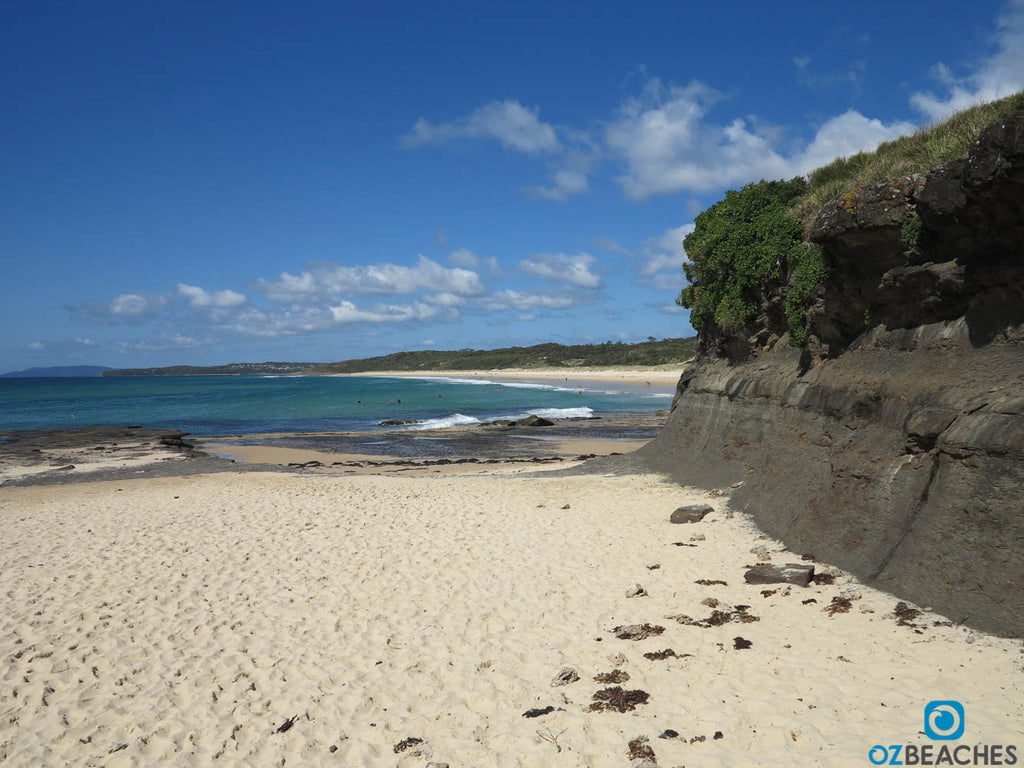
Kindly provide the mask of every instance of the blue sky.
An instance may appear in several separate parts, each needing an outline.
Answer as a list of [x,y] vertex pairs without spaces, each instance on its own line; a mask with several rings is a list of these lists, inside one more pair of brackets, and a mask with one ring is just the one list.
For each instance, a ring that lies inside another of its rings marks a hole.
[[640,340],[692,335],[687,313],[673,304],[683,282],[681,240],[697,213],[740,185],[763,178],[788,178],[946,116],[953,110],[1024,88],[1024,0],[920,3],[468,2],[407,3],[293,2],[40,2],[0,7],[0,329],[0,371],[47,365],[132,366],[274,360],[330,361],[414,349]]

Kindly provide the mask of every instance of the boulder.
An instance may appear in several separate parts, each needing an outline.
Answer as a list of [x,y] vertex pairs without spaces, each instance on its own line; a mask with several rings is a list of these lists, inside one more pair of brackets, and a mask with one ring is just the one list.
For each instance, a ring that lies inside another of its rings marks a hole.
[[688,505],[677,508],[671,515],[670,522],[675,524],[700,522],[708,514],[714,511],[714,508],[708,505]]
[[747,571],[744,578],[747,583],[754,584],[788,583],[806,587],[814,577],[814,569],[813,565],[791,564],[783,565],[768,565],[754,566]]
[[532,414],[515,422],[516,426],[523,427],[540,427],[553,426],[554,422],[539,416]]

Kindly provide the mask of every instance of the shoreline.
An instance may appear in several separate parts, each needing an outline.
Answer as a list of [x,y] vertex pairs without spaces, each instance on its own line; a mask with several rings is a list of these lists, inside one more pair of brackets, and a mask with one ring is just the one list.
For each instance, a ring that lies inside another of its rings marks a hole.
[[628,385],[632,388],[649,388],[652,392],[673,393],[686,363],[669,366],[626,368],[555,368],[474,370],[406,371],[377,371],[326,375],[346,377],[415,378],[480,379],[505,382],[549,384],[558,383],[570,388],[599,383]]
[[187,435],[181,431],[116,426],[41,430],[9,431],[0,443],[0,489],[36,485],[66,485],[121,479],[139,479],[231,472],[271,471],[328,474],[509,474],[576,467],[588,459],[632,452],[656,436],[665,422],[664,414],[635,415],[556,420],[551,426],[517,426],[509,424],[483,424],[426,429],[393,429],[364,432],[298,432],[209,436]]

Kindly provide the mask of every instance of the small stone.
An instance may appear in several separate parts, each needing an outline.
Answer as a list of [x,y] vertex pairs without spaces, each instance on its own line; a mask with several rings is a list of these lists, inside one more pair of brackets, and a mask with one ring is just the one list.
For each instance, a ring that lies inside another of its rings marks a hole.
[[670,522],[675,524],[700,522],[708,514],[715,509],[709,505],[688,505],[677,508],[670,516]]
[[426,768],[449,768],[449,764],[445,762],[431,762],[427,764]]
[[578,681],[580,678],[578,671],[571,667],[563,667],[555,676],[551,682],[551,687],[557,687],[566,685]]
[[640,583],[635,583],[628,588],[626,592],[626,597],[630,598],[647,596],[648,594],[645,588]]
[[707,537],[703,534],[695,534],[690,537],[690,542],[705,541]]
[[[626,664],[628,660],[624,653],[618,652],[609,655],[608,659],[614,666],[618,667],[622,666]],[[1022,649],[1022,653],[1024,653],[1024,649]]]

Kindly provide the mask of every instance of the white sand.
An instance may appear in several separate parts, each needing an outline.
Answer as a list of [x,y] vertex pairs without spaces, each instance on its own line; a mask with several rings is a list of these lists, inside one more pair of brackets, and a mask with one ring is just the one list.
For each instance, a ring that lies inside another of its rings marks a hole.
[[[1024,744],[1024,660],[1020,643],[922,619],[920,635],[888,617],[897,600],[840,576],[834,586],[782,589],[767,598],[743,581],[744,565],[759,559],[750,549],[766,546],[775,562],[796,561],[740,517],[722,512],[723,501],[649,477],[348,477],[251,473],[0,490],[0,764],[7,766],[425,766],[430,759],[456,766],[628,766],[627,741],[646,735],[662,766],[864,766],[872,744],[924,744],[923,707],[933,699],[958,699],[966,708],[965,744]],[[649,692],[649,702],[628,713],[585,711],[601,685],[591,679],[618,667],[630,674],[624,688]],[[731,606],[745,603],[761,621],[707,628],[679,625],[666,615],[709,616],[708,596]],[[677,505],[707,500],[719,509],[699,524],[670,525],[667,517]],[[663,625],[665,634],[637,642],[613,638],[611,627],[641,622]],[[830,616],[823,610],[840,592],[859,595],[849,613]],[[578,669],[581,680],[556,689],[549,682],[564,664]],[[641,654],[669,648],[689,656],[652,662]],[[642,582],[651,596],[626,599],[632,582]],[[412,736],[424,743],[396,754],[394,747]],[[526,719],[524,711],[550,706],[557,711]],[[748,650],[733,649],[736,635],[753,641]],[[729,585],[696,585],[701,578],[723,580]],[[628,659],[617,665],[608,656],[618,651]],[[680,738],[657,738],[668,728]]]
[[339,375],[406,378],[440,377],[461,379],[480,378],[495,381],[522,381],[548,383],[556,382],[569,387],[588,386],[598,383],[616,383],[634,386],[645,386],[650,384],[652,391],[673,392],[686,364],[676,364],[667,366],[623,368],[592,367],[588,368],[551,368],[505,369],[474,371],[381,371]]

